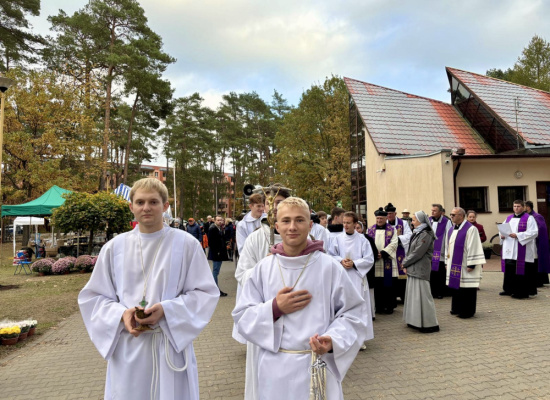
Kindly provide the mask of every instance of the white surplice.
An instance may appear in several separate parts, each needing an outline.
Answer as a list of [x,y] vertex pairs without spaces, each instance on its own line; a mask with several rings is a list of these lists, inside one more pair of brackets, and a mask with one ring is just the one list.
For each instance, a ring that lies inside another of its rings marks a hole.
[[260,218],[253,218],[250,211],[249,211],[237,225],[236,232],[236,236],[237,248],[240,255],[245,243],[247,237],[256,230],[260,226],[262,218],[266,217],[265,212]]
[[[395,278],[399,276],[396,255],[398,244],[398,237],[397,232],[394,228],[392,237],[389,244],[386,247],[385,242],[386,232],[386,228],[384,225],[384,229],[375,229],[375,243],[377,248],[379,252],[383,250],[390,256],[392,263],[392,277]],[[385,259],[381,258],[375,261],[375,277],[380,278],[384,277],[384,260]]]
[[327,250],[328,252],[329,238],[329,231],[321,225],[317,223],[313,223],[310,232],[310,234],[313,238],[313,240],[319,240],[323,241],[323,247],[326,253]]
[[[102,248],[90,279],[78,296],[78,302],[89,336],[103,358],[108,361],[105,391],[105,399],[141,399],[150,398],[150,392],[153,385],[153,350],[157,358],[158,386],[157,398],[164,400],[173,399],[199,399],[198,371],[192,343],[209,321],[215,309],[219,297],[219,293],[200,243],[191,234],[165,226],[162,230],[149,234],[140,234],[138,226],[132,231],[119,235],[110,241]],[[157,333],[146,332],[135,338],[125,330],[121,318],[124,310],[137,306],[142,299],[144,284],[138,234],[141,238],[145,275],[149,271],[160,239],[164,237],[148,281],[146,297],[149,306],[161,302],[165,315],[154,328],[159,328]],[[168,355],[174,367],[181,368],[187,361],[188,369],[182,372],[175,372],[167,365],[164,340],[168,340]],[[153,349],[153,337],[157,344]]]
[[350,236],[346,232],[342,232],[331,241],[328,253],[339,263],[346,258],[353,260],[354,264],[354,268],[346,269],[341,266],[348,274],[351,280],[364,298],[365,304],[365,308],[362,314],[364,318],[368,328],[367,340],[372,340],[374,336],[372,320],[371,301],[369,293],[369,286],[366,276],[374,264],[374,257],[370,244],[363,234],[354,231]]
[[387,222],[393,227],[397,230],[397,224],[400,220],[403,224],[403,230],[402,234],[398,236],[399,241],[403,247],[405,251],[405,254],[407,254],[411,236],[412,238],[412,232],[409,225],[407,221],[404,221],[397,217],[396,218],[393,225],[389,220]]
[[526,251],[525,262],[533,263],[535,258],[537,257],[536,240],[538,233],[538,226],[535,220],[532,216],[529,216],[527,223],[527,229],[523,232],[518,232],[518,227],[520,218],[511,218],[509,222],[512,232],[517,234],[517,239],[507,236],[503,241],[501,238],[502,250],[502,258],[510,260],[517,260],[518,242],[522,245],[526,246]]
[[[467,230],[462,262],[460,285],[461,288],[475,288],[479,287],[482,276],[482,264],[486,263],[478,229],[473,225]],[[466,221],[465,219],[459,226],[459,230],[454,229],[449,238],[449,242],[446,249],[445,259],[446,269],[446,285],[449,285],[450,274],[456,239],[458,233],[463,227]],[[468,272],[467,268],[473,268],[473,272]]]
[[[251,275],[256,264],[264,258],[270,253],[271,249],[269,241],[270,235],[270,226],[264,223],[258,229],[248,236],[242,251],[240,254],[235,275],[238,285],[236,299],[236,303],[238,302],[244,285]],[[232,337],[239,342],[247,345],[246,366],[245,391],[245,400],[255,400],[259,399],[257,390],[258,386],[258,382],[256,373],[257,369],[257,361],[259,350],[255,344],[249,342],[243,337],[239,333],[234,323]],[[282,243],[282,237],[278,234],[274,234],[274,244]]]
[[273,321],[272,303],[278,291],[284,287],[281,273],[287,286],[293,286],[301,273],[309,255],[290,257],[275,255],[264,259],[254,269],[252,275],[244,287],[240,298],[232,314],[240,333],[248,340],[259,346],[260,350],[257,372],[259,386],[259,399],[264,400],[303,400],[309,398],[311,354],[292,354],[280,352],[281,349],[293,351],[310,350],[309,338],[316,334],[332,337],[333,353],[324,354],[322,358],[327,364],[327,400],[343,399],[341,383],[348,369],[354,360],[367,334],[365,322],[361,315],[364,304],[363,298],[339,263],[328,255],[317,251],[312,253],[307,267],[296,285],[295,290],[307,289],[312,296],[310,304],[300,311],[281,316],[277,321]]

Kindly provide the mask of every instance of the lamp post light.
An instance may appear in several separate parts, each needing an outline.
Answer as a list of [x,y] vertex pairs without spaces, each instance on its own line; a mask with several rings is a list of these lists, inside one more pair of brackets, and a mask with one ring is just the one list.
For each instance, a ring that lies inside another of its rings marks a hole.
[[1,202],[1,179],[2,165],[3,143],[3,138],[4,116],[4,107],[5,93],[9,87],[13,85],[14,81],[8,78],[0,76],[0,204]]

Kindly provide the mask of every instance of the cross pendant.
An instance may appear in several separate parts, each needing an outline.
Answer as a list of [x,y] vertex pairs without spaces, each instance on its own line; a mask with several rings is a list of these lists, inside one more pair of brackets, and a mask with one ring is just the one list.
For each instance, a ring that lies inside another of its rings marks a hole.
[[148,303],[147,301],[146,303],[145,297],[143,297],[141,302],[139,303],[141,307],[145,309],[145,308]]

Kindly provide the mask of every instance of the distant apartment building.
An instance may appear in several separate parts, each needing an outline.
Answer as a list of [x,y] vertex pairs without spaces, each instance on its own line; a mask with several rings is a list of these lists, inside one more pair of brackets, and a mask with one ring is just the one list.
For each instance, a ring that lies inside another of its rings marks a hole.
[[166,182],[166,177],[169,172],[170,174],[170,168],[167,172],[167,168],[162,166],[148,165],[142,164],[140,167],[140,171],[143,178],[148,177],[156,178],[157,179],[164,183]]

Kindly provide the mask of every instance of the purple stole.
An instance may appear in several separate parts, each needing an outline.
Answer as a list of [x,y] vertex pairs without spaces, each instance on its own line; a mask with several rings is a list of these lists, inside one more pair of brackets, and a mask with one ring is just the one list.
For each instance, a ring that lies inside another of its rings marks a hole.
[[[386,259],[388,260],[383,260],[384,266],[384,274],[383,278],[385,287],[392,287],[392,263],[391,259]],[[393,236],[394,228],[388,223],[386,223],[385,236],[385,242],[384,247],[388,246]],[[369,226],[367,233],[371,238],[375,239],[376,235],[376,224],[370,227]]]
[[[457,231],[457,233],[454,244],[453,255],[450,272],[449,283],[449,288],[456,289],[460,289],[460,282],[466,237],[468,229],[473,226],[470,222],[466,221],[462,227]],[[448,244],[454,230],[454,226],[448,231]],[[447,251],[449,249],[447,246]]]
[[[403,270],[403,261],[405,257],[405,251],[403,246],[399,245],[397,249],[396,254],[398,270],[399,275],[403,276],[407,276]],[[397,222],[395,228],[393,228],[397,230],[397,235],[402,235],[404,231],[403,221],[400,218],[396,217]]]
[[[434,247],[432,261],[432,271],[439,271],[439,266],[441,254],[441,250],[443,242],[443,239],[445,235],[445,229],[447,225],[447,217],[442,216],[439,221],[435,234],[437,238],[434,243]],[[432,222],[432,216],[428,219]]]
[[550,255],[549,242],[547,228],[545,221],[543,216],[533,211],[531,214],[537,223],[538,229],[538,235],[536,240],[538,257],[538,271],[542,273],[550,273]]
[[[518,248],[516,266],[516,274],[521,275],[525,275],[525,264],[526,250],[526,246],[520,244],[518,239]],[[524,213],[521,217],[518,226],[518,232],[525,232],[527,228],[527,222],[529,217],[529,213]],[[502,272],[505,272],[505,261],[504,256],[501,260],[501,268]],[[507,224],[515,216],[512,214],[507,217],[506,222]]]

